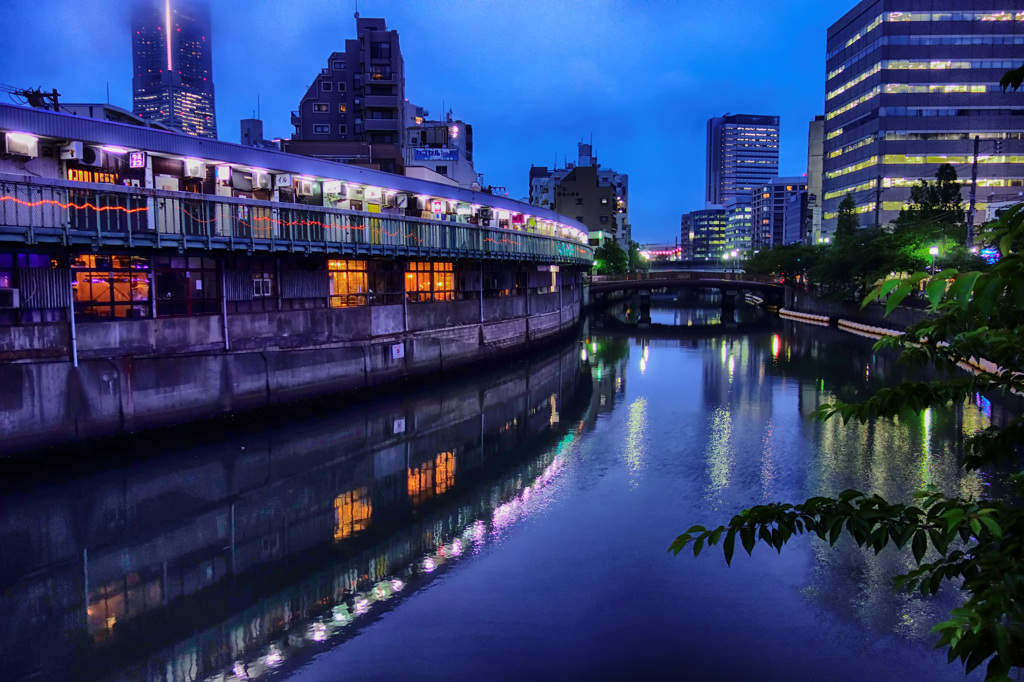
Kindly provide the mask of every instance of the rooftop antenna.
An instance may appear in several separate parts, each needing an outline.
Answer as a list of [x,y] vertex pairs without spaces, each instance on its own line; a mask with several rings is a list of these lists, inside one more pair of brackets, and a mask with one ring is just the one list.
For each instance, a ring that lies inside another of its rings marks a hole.
[[257,98],[257,113],[256,117],[258,120],[261,116],[260,97],[258,93]]
[[109,106],[110,102],[109,82],[109,80],[106,84],[107,98],[107,103]]
[[354,0],[354,8],[355,6],[354,18],[357,19],[359,18],[358,5],[358,0]]

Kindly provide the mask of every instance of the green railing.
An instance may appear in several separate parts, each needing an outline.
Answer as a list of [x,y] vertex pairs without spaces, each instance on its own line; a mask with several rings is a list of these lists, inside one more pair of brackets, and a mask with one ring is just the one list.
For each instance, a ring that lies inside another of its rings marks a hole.
[[296,204],[134,188],[85,186],[71,182],[49,179],[38,182],[0,181],[0,241],[34,244],[51,243],[117,247],[161,248],[175,246],[190,249],[236,249],[250,251],[301,251],[343,255],[352,254],[406,255],[536,261],[590,265],[593,259],[592,248],[551,228],[526,226],[522,229],[506,229],[478,226],[451,216],[452,220],[433,220],[383,213],[370,213]]

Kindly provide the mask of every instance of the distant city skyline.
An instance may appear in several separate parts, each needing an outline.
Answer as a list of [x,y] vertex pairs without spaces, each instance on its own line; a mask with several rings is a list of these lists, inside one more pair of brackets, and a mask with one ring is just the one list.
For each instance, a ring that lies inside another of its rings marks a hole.
[[[788,0],[771,5],[739,0],[703,6],[670,2],[622,5],[610,2],[587,4],[526,2],[493,7],[451,2],[404,3],[384,0],[359,4],[360,15],[382,17],[400,33],[406,65],[406,97],[434,113],[449,109],[475,126],[477,171],[484,173],[484,184],[507,187],[511,198],[527,198],[530,165],[550,165],[555,159],[574,158],[577,142],[592,138],[604,164],[631,175],[631,221],[637,242],[671,242],[678,234],[680,213],[703,207],[706,121],[727,112],[767,112],[781,116],[780,175],[801,175],[806,171],[807,123],[824,110],[825,30],[855,4],[851,2],[812,3]],[[232,0],[213,2],[212,32],[217,78],[218,131],[220,139],[237,143],[239,121],[256,113],[258,99],[267,138],[290,136],[290,117],[329,53],[355,36],[354,5],[323,0],[256,6]],[[111,0],[53,0],[42,13],[36,3],[14,1],[8,8],[8,48],[0,56],[0,71],[7,86],[57,88],[66,102],[106,102],[127,108],[132,107],[132,55],[129,5]],[[421,29],[436,24],[444,16],[444,45],[439,50],[436,32]]]

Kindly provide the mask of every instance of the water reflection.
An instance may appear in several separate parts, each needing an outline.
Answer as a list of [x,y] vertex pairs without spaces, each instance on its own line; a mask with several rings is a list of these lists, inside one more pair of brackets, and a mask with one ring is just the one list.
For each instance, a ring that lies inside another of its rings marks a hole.
[[519,365],[488,380],[446,386],[402,400],[375,401],[361,408],[291,422],[273,429],[240,429],[167,457],[54,485],[37,485],[45,476],[8,477],[0,502],[5,512],[0,520],[0,648],[8,680],[36,675],[46,679],[252,679],[285,665],[308,644],[331,639],[379,613],[461,557],[497,537],[511,523],[543,505],[572,448],[590,395],[591,380],[580,360],[580,345],[572,344],[555,355]]

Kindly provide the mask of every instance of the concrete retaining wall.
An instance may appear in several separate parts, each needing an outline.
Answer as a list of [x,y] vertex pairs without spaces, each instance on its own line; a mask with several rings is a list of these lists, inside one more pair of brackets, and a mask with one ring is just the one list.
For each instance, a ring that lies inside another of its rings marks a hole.
[[557,293],[530,297],[529,306],[536,313],[525,317],[526,298],[485,299],[482,324],[480,300],[373,307],[240,314],[228,316],[229,351],[225,350],[222,317],[214,316],[83,324],[78,326],[79,367],[68,360],[69,335],[64,324],[0,329],[0,349],[9,359],[0,363],[0,455],[92,437],[124,433],[270,405],[319,394],[365,388],[408,377],[445,371],[529,345],[573,328],[579,321],[580,305],[567,297],[562,308]]

